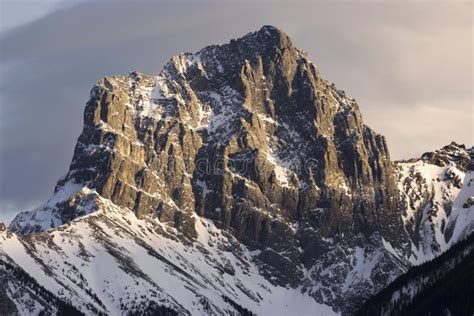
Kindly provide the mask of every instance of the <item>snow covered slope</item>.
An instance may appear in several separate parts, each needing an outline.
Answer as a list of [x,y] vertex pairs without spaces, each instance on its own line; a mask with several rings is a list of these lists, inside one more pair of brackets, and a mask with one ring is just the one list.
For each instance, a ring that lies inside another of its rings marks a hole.
[[[336,313],[328,306],[320,304],[299,289],[275,286],[258,273],[259,267],[252,260],[254,254],[229,234],[215,227],[212,221],[196,217],[197,240],[190,240],[176,230],[155,219],[138,219],[131,210],[118,207],[106,199],[96,196],[97,211],[75,220],[70,224],[37,234],[27,235],[17,235],[7,230],[0,233],[0,260],[17,263],[46,289],[64,301],[69,302],[86,314],[93,315],[98,311],[113,315],[156,310],[166,307],[180,314],[206,315],[213,314],[226,315],[239,313],[245,310],[261,315],[331,315]],[[17,300],[12,296],[19,310],[26,310],[24,300]],[[40,310],[41,304],[35,302]]]
[[[0,315],[79,315],[81,312],[72,305],[62,300],[39,284],[38,282],[20,267],[10,260],[6,261],[5,259],[10,259],[5,257],[0,259],[0,281],[2,285],[0,288]],[[92,309],[93,312],[99,312]]]
[[365,316],[426,315],[464,315],[468,316],[474,314],[474,233],[465,239],[455,244],[447,251],[433,260],[411,268],[406,274],[402,275],[383,290],[366,302],[355,315]]
[[414,265],[432,259],[446,250],[453,244],[463,239],[474,230],[474,172],[469,168],[472,168],[469,152],[463,145],[452,143],[432,153],[426,153],[419,159],[398,163],[399,177],[399,188],[404,204],[404,212],[402,216],[406,229],[412,239],[412,254],[409,259]]

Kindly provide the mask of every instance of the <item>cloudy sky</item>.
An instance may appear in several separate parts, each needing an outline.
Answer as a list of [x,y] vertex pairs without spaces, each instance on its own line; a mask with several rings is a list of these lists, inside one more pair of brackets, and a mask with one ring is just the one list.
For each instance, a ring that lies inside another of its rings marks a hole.
[[186,51],[195,51],[207,45],[223,43],[268,24],[275,25],[291,36],[296,46],[307,51],[324,76],[357,100],[367,124],[387,137],[392,157],[396,159],[415,157],[426,151],[435,149],[454,140],[471,146],[473,141],[473,50],[473,1],[339,1],[311,2],[281,1],[132,1],[0,0],[0,221],[9,221],[16,212],[37,206],[48,199],[52,193],[56,180],[67,172],[76,139],[81,130],[83,110],[93,83],[104,75],[125,74],[135,69],[148,74],[158,74],[163,64],[174,54]]

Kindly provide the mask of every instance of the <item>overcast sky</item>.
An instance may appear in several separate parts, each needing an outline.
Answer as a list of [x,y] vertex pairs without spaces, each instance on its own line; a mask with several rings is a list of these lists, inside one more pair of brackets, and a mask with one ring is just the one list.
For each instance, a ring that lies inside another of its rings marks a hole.
[[134,69],[149,74],[157,74],[165,62],[175,53],[198,50],[209,44],[221,44],[268,24],[275,25],[292,37],[295,45],[308,52],[311,60],[317,64],[323,76],[358,101],[366,124],[386,136],[391,154],[394,159],[417,157],[423,152],[436,149],[454,140],[472,146],[473,102],[472,96],[473,76],[473,1],[445,1],[394,2],[370,1],[285,2],[267,1],[188,1],[145,1],[76,1],[46,0],[26,1],[0,0],[0,106],[0,221],[9,221],[16,212],[38,206],[50,197],[56,181],[67,172],[77,137],[81,131],[83,110],[93,84],[104,75],[126,74]]

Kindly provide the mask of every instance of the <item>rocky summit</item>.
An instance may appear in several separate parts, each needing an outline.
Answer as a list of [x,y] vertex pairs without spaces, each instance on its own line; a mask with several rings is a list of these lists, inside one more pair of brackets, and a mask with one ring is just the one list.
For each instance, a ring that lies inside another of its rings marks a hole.
[[[172,57],[157,77],[134,72],[126,76],[104,77],[94,86],[85,110],[83,131],[79,137],[68,173],[58,182],[51,200],[35,210],[20,213],[2,234],[0,254],[6,268],[24,269],[25,274],[41,273],[46,290],[86,314],[142,312],[148,308],[181,314],[269,314],[271,306],[299,314],[330,313],[350,314],[370,296],[413,265],[435,256],[474,229],[473,206],[462,207],[474,193],[467,149],[455,143],[417,160],[395,163],[391,161],[385,138],[364,125],[358,103],[322,77],[305,52],[294,47],[290,38],[276,27],[264,26],[259,30],[220,46],[209,46],[196,53],[185,53]],[[125,275],[119,283],[112,276],[94,277],[90,269],[106,263],[116,276]],[[9,252],[9,244],[22,245],[27,255],[35,257],[34,264],[24,267],[20,254]],[[56,254],[61,270],[53,268],[44,251]],[[133,305],[138,292],[143,303]],[[275,302],[280,296],[293,298]],[[39,309],[47,308],[31,299]]]

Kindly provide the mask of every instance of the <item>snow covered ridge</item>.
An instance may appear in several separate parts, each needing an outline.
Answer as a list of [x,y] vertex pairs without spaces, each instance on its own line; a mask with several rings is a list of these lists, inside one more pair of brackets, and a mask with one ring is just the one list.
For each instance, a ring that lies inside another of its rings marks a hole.
[[29,212],[22,212],[17,215],[10,224],[10,229],[22,234],[27,234],[47,230],[51,228],[57,227],[69,222],[74,219],[89,214],[97,209],[96,204],[97,192],[90,189],[83,183],[73,183],[69,182],[59,188],[59,190],[43,205]]
[[417,264],[430,260],[448,249],[453,244],[463,239],[474,231],[474,203],[470,202],[474,199],[474,173],[470,156],[472,149],[467,149],[462,145],[452,143],[432,153],[426,153],[419,159],[398,163],[399,181],[398,187],[404,204],[404,211],[402,215],[405,227],[412,240],[412,254],[409,259],[412,263]]

